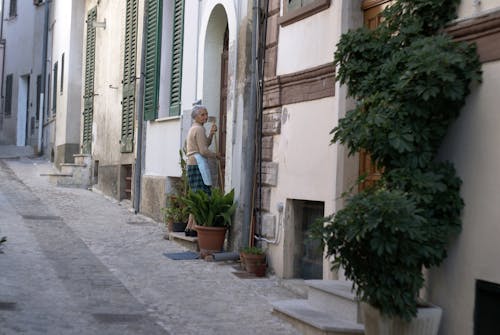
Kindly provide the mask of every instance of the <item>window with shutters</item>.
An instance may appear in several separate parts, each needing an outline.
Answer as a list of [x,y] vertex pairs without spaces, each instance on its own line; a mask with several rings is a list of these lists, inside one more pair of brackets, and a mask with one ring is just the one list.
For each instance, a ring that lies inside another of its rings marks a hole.
[[9,9],[9,17],[13,17],[17,16],[17,0],[10,0]]
[[136,68],[137,25],[138,9],[137,0],[127,0],[126,7],[125,33],[124,46],[124,57],[123,80],[122,115],[121,140],[121,152],[126,153],[133,152],[134,146],[134,130],[135,108]]
[[88,11],[86,23],[87,23],[86,38],[84,85],[84,94],[83,98],[84,102],[83,111],[82,147],[82,153],[89,154],[91,153],[92,132],[93,114],[94,85],[95,67],[95,56],[96,28],[92,27],[91,23],[97,19],[97,8],[95,7]]
[[57,81],[58,75],[58,62],[56,62],[53,67],[53,78],[52,97],[52,114],[55,115],[57,111],[57,94],[58,84],[57,86],[58,80]]
[[183,41],[183,29],[184,7],[184,0],[175,0],[174,10],[173,25],[172,55],[171,78],[171,86],[170,103],[169,116],[175,116],[180,115],[181,105],[181,95],[182,73],[182,63]]
[[162,4],[162,1],[158,0],[147,0],[147,24],[146,39],[145,62],[144,105],[144,120],[153,120],[158,117],[159,101],[159,89],[160,67],[161,41]]
[[280,26],[285,26],[301,20],[308,17],[313,15],[325,9],[329,8],[331,0],[283,0],[283,16],[279,20]]
[[4,112],[4,118],[9,118],[12,114],[12,98],[13,78],[13,74],[10,74],[6,76],[5,101]]

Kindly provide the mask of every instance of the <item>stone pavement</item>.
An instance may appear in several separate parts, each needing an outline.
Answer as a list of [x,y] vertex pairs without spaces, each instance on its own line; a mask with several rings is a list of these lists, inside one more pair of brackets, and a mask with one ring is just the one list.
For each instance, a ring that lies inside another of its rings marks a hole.
[[234,275],[234,263],[206,262],[202,260],[171,261],[162,253],[187,251],[177,243],[163,239],[165,231],[163,225],[143,216],[133,214],[126,204],[117,202],[91,191],[79,189],[59,188],[50,184],[46,178],[39,175],[53,170],[50,163],[40,158],[0,159],[0,236],[7,236],[8,240],[0,257],[0,334],[218,334],[300,334],[295,329],[272,314],[271,301],[283,300],[297,297],[294,293],[282,287],[277,277],[242,279]]

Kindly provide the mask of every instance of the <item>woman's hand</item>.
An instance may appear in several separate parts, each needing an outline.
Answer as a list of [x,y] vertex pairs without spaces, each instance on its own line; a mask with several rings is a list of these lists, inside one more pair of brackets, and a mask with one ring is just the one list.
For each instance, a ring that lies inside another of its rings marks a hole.
[[213,136],[217,131],[217,127],[215,123],[213,123],[210,130],[210,135]]

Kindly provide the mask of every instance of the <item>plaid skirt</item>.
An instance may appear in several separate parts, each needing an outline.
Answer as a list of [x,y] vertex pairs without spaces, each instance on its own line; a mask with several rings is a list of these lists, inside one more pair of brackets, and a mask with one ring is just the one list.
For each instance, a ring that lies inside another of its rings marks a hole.
[[192,191],[196,192],[199,190],[201,190],[210,195],[211,193],[211,187],[207,185],[204,184],[202,176],[199,170],[198,165],[187,165],[187,173],[189,186]]

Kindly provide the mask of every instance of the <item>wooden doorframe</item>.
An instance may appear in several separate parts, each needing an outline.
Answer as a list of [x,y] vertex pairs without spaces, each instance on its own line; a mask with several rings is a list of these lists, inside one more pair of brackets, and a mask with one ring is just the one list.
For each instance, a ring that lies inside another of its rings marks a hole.
[[224,191],[225,175],[226,140],[227,132],[227,103],[228,81],[228,68],[229,34],[228,25],[226,27],[223,39],[223,47],[221,57],[221,69],[220,92],[219,124],[218,139],[218,151],[222,158],[218,161],[219,167],[219,186]]

